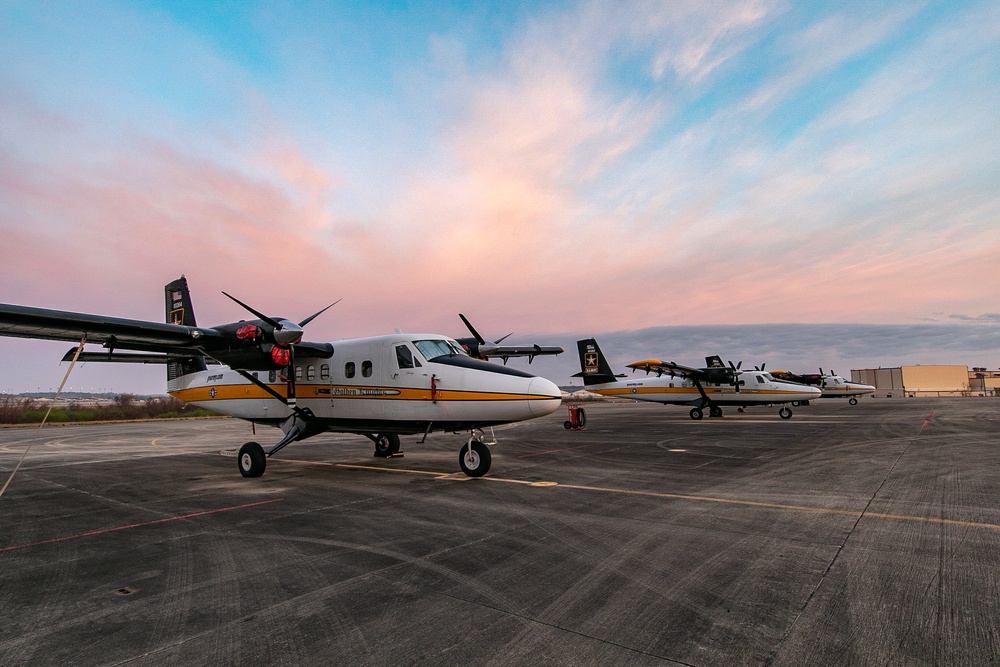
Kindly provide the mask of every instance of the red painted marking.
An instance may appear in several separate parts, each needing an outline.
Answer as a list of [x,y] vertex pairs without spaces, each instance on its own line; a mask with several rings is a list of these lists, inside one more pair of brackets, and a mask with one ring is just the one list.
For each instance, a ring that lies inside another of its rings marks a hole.
[[87,537],[100,535],[108,533],[197,517],[234,510],[259,506],[283,501],[284,497],[235,506],[198,512],[161,519],[87,532],[74,535],[50,539],[31,543],[0,548],[0,553],[15,550]]
[[520,459],[549,454],[573,450],[586,447],[592,446],[594,445],[582,445],[580,446],[558,449],[549,450],[541,452],[534,453],[517,456],[516,458]]
[[921,428],[925,428],[930,424],[933,417],[933,411],[930,412],[930,413],[923,423],[921,427]]

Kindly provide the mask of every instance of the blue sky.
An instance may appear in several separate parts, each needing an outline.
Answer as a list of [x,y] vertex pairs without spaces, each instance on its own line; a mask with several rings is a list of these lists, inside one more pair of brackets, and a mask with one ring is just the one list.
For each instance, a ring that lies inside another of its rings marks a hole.
[[[382,333],[396,328],[458,334],[456,312],[476,313],[483,329],[574,336],[666,326],[805,324],[996,326],[1000,262],[1000,6],[993,2],[800,3],[763,1],[741,2],[340,3],[132,2],[0,3],[0,233],[0,301],[159,320],[162,284],[186,273],[206,324],[242,317],[219,293],[224,289],[271,312],[310,313],[338,297],[345,301],[309,329],[316,340]],[[34,364],[52,361],[31,346],[30,363],[1,375],[0,390],[33,383]],[[983,351],[994,360],[948,358],[948,363],[995,366],[999,350]],[[24,342],[5,340],[0,347],[21,358]]]

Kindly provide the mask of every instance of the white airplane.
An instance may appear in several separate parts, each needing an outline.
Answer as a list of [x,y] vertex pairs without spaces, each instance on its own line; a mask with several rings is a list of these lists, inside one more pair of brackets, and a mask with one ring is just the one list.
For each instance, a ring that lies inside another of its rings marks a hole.
[[[654,359],[643,360],[627,364],[632,370],[646,370],[647,377],[629,378],[626,374],[615,375],[594,338],[577,341],[582,371],[573,377],[582,377],[587,391],[606,396],[677,405],[691,405],[690,418],[697,420],[702,419],[704,408],[708,408],[711,417],[722,417],[722,406],[738,406],[742,408],[750,406],[803,402],[820,397],[821,393],[817,388],[795,383],[780,381],[763,371],[745,371],[731,365],[726,368],[717,357],[709,357],[710,367],[698,369]],[[784,405],[778,412],[782,419],[790,419],[793,411]]]
[[[226,294],[259,319],[209,327],[197,327],[186,280],[183,276],[165,287],[167,323],[161,323],[0,304],[0,335],[79,342],[65,357],[90,362],[160,363],[168,366],[168,393],[186,402],[251,422],[280,427],[284,436],[266,451],[256,442],[246,442],[238,452],[238,467],[244,478],[263,475],[267,459],[289,444],[327,431],[360,433],[374,442],[376,456],[390,456],[398,452],[400,434],[427,434],[433,431],[470,432],[458,458],[462,471],[474,478],[488,473],[492,455],[483,440],[484,428],[548,415],[561,405],[561,391],[552,381],[497,364],[471,358],[453,338],[434,334],[398,334],[320,343],[302,342],[303,328],[323,310],[298,323],[264,315]],[[101,343],[107,352],[82,352],[85,343]]]
[[848,398],[851,405],[858,405],[857,396],[871,394],[876,391],[876,386],[850,381],[842,376],[837,375],[831,370],[831,374],[825,374],[821,367],[819,374],[798,375],[784,370],[775,370],[770,372],[773,376],[781,379],[817,387],[822,391],[821,398]]

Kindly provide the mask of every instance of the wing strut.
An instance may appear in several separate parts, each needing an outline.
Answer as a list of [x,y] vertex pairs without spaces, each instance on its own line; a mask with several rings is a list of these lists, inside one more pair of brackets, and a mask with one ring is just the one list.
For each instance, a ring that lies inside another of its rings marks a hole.
[[[53,401],[59,397],[81,353],[86,342],[87,335],[84,333],[77,348],[69,367],[57,391]],[[0,498],[2,496],[13,479],[23,461],[31,447],[31,443],[29,443],[10,475],[8,479],[0,490]],[[51,403],[42,421],[39,426],[39,429],[44,426],[52,409]]]

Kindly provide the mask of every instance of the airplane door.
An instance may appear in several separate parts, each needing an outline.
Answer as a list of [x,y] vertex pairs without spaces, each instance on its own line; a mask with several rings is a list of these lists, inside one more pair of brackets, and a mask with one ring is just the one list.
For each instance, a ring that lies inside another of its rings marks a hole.
[[430,378],[427,367],[422,363],[419,356],[409,343],[402,341],[391,343],[385,343],[383,357],[385,366],[388,370],[388,384],[398,387],[404,400],[399,403],[412,415],[426,410],[430,405],[430,401],[426,399],[425,392],[430,388]]

